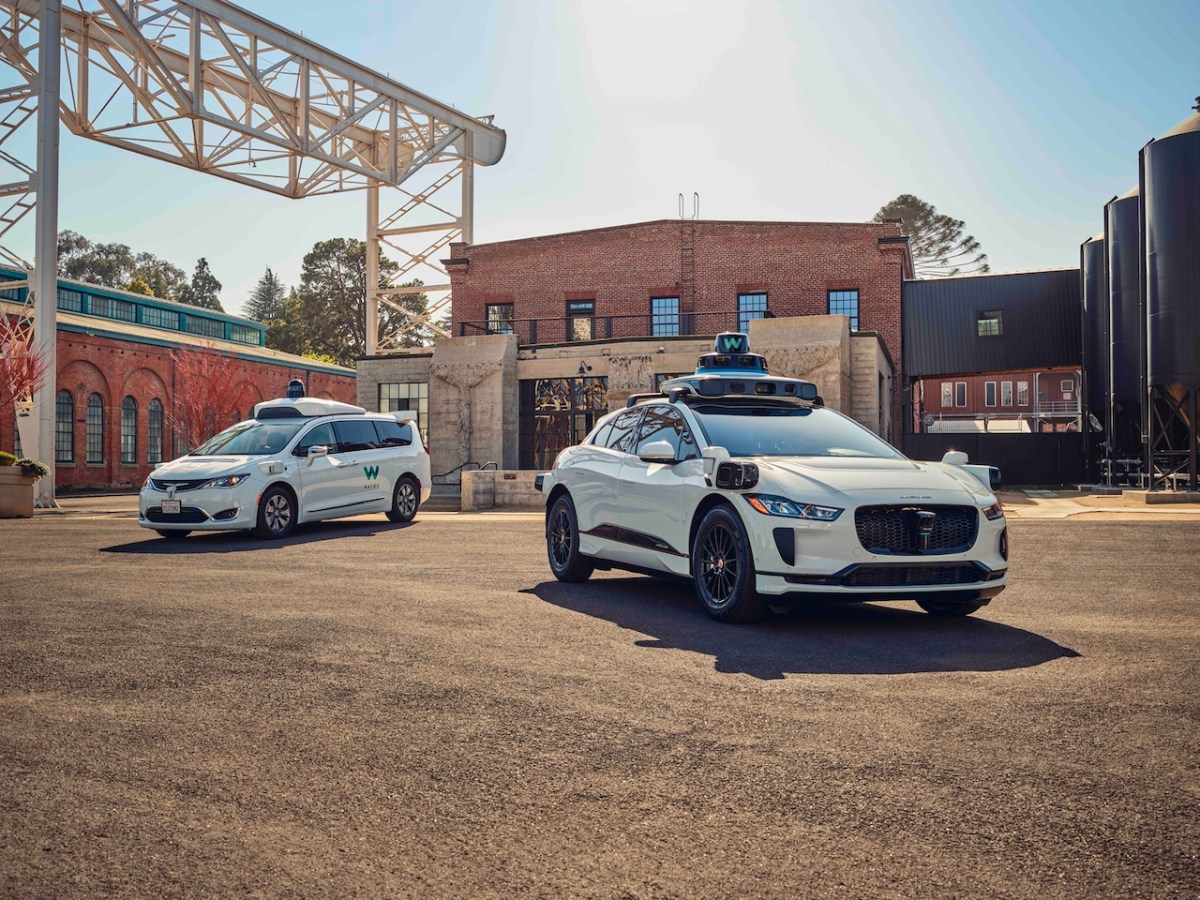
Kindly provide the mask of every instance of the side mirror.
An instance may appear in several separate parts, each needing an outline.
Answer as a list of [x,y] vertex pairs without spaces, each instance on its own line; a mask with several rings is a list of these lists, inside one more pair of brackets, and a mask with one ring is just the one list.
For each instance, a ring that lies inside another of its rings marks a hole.
[[713,446],[704,448],[701,452],[704,474],[711,479],[720,463],[726,462],[731,458],[726,448],[722,447]]
[[314,445],[308,448],[306,456],[307,460],[310,466],[314,459],[327,456],[329,452],[329,447],[325,445]]
[[965,452],[952,450],[947,452],[943,457],[941,461],[945,464],[960,466],[965,466],[968,462],[968,456]]
[[676,462],[676,449],[668,440],[658,440],[646,444],[639,452],[639,459],[649,463],[659,463],[672,464]]

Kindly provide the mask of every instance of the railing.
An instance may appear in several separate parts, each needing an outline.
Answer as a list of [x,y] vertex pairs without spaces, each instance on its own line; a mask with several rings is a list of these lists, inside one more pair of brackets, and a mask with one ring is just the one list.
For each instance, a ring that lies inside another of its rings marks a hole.
[[481,334],[516,334],[520,345],[634,338],[654,338],[698,335],[705,336],[727,331],[740,331],[746,323],[740,316],[771,318],[771,312],[738,314],[735,310],[710,312],[686,312],[671,314],[645,314],[514,319],[506,322],[468,321],[459,322],[457,328],[459,337]]
[[498,469],[498,464],[493,461],[482,463],[474,461],[468,461],[445,473],[431,475],[431,484],[435,486],[448,486],[461,485],[462,471],[467,470],[477,471]]
[[1063,400],[1059,401],[1039,401],[1034,405],[1033,414],[1038,415],[1073,416],[1079,416],[1081,412],[1081,406],[1079,401]]

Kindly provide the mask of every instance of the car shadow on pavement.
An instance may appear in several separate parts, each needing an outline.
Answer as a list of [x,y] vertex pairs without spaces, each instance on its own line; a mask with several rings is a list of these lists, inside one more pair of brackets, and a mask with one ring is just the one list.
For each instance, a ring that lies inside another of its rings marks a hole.
[[145,540],[99,548],[101,552],[113,553],[177,555],[244,552],[279,549],[318,542],[350,538],[371,537],[378,534],[401,530],[418,525],[417,521],[405,523],[336,521],[299,525],[288,537],[281,540],[260,540],[248,532],[194,532],[184,539],[172,540],[153,535]]
[[550,581],[523,591],[553,605],[601,619],[652,637],[634,643],[645,648],[683,650],[712,656],[718,672],[747,674],[765,680],[782,678],[787,674],[899,674],[964,671],[983,672],[1026,668],[1061,658],[1079,657],[1079,653],[1032,632],[987,620],[987,607],[969,618],[939,618],[915,609],[912,605],[815,603],[810,607],[773,614],[752,625],[729,625],[712,620],[696,601],[690,585],[652,578],[606,578],[576,585]]

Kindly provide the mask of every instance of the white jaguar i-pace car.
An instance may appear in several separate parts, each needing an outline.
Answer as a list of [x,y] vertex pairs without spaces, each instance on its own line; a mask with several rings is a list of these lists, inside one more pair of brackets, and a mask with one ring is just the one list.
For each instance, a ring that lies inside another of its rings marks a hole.
[[963,616],[979,610],[1006,587],[1008,544],[1004,513],[992,489],[1000,487],[997,469],[968,465],[965,454],[951,452],[940,462],[913,461],[852,419],[823,407],[813,383],[769,375],[764,357],[750,353],[745,334],[721,334],[714,352],[701,357],[696,374],[667,381],[659,394],[631,396],[628,407],[603,418],[581,444],[562,450],[551,471],[536,479],[546,498],[546,540],[550,568],[560,581],[583,581],[596,569],[617,569],[690,578],[702,603],[714,618],[731,622],[754,621],[770,606],[787,606],[814,600],[859,601],[914,601],[934,615]]

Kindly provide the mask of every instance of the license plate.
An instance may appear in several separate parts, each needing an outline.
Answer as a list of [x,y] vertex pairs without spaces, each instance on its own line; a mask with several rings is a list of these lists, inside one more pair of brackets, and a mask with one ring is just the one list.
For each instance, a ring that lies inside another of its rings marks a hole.
[[167,515],[180,514],[181,510],[181,501],[177,500],[163,500],[161,503],[161,512]]

